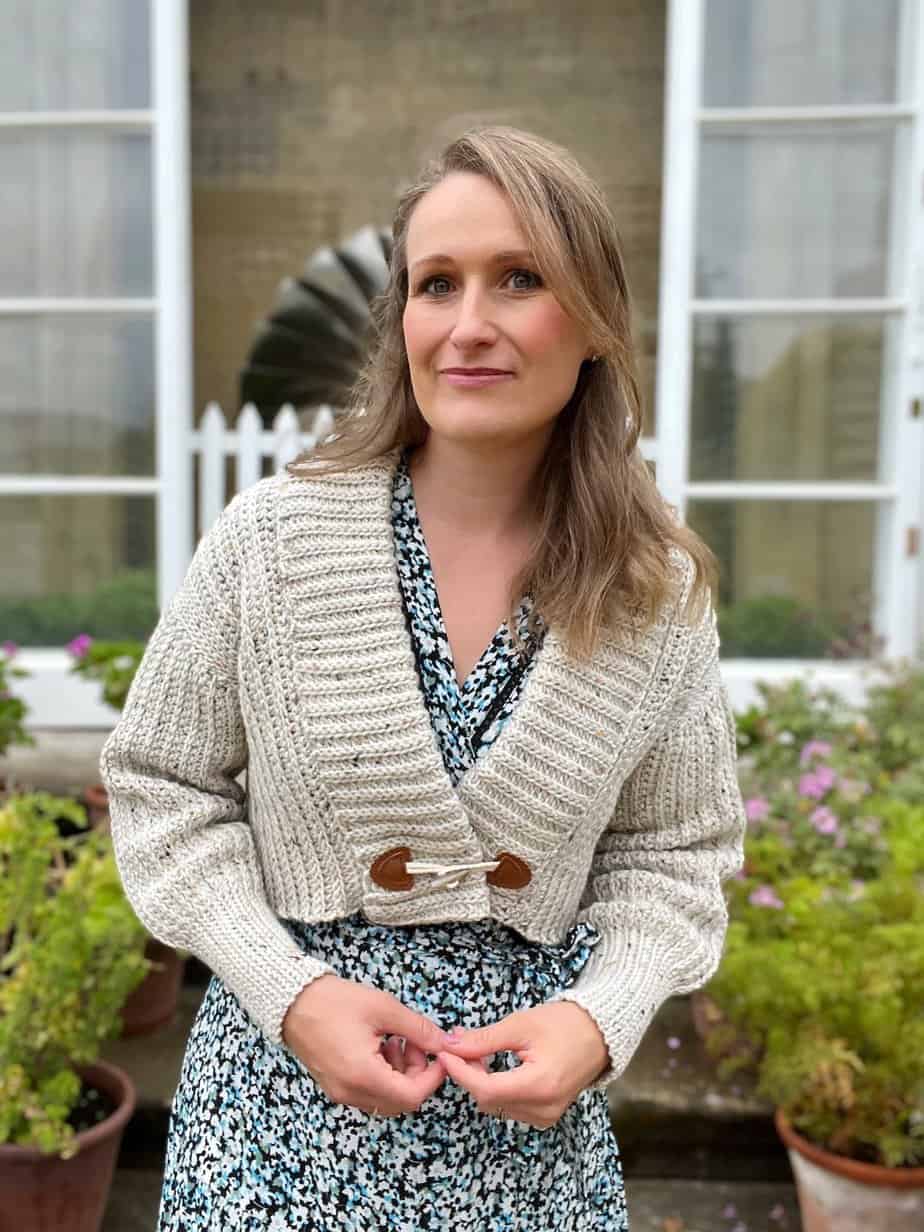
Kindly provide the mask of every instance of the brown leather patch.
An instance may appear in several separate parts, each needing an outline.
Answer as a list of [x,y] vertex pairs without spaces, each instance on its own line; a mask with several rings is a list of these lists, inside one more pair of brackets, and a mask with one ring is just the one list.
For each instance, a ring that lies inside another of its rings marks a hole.
[[497,854],[495,858],[500,862],[495,870],[487,873],[486,878],[490,884],[504,888],[513,889],[523,888],[531,881],[531,870],[526,862],[510,853],[502,852]]
[[406,870],[406,863],[411,857],[410,847],[402,846],[383,852],[373,863],[370,870],[371,879],[378,885],[389,890],[410,890],[414,884],[414,878]]

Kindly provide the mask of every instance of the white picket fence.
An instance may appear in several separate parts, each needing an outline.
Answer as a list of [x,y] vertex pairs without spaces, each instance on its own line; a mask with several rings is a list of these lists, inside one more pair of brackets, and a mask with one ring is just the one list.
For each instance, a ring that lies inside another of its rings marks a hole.
[[[230,427],[221,406],[213,402],[207,405],[198,428],[190,434],[191,449],[198,463],[198,492],[197,529],[200,536],[212,525],[232,496],[262,478],[264,459],[272,459],[274,471],[279,471],[305,449],[311,448],[334,431],[334,410],[329,406],[318,407],[310,421],[310,431],[303,430],[294,407],[288,403],[279,410],[270,428],[264,428],[262,417],[251,402],[242,407],[235,423]],[[234,458],[234,466],[229,468],[226,461]]]

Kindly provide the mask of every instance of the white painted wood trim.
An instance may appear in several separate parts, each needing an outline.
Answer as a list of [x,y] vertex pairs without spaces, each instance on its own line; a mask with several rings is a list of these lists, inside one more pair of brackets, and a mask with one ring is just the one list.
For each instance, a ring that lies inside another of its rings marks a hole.
[[72,657],[63,649],[26,649],[19,652],[14,662],[31,674],[14,682],[14,692],[28,705],[27,728],[102,729],[113,727],[118,713],[101,701],[101,686],[97,683],[72,674]]
[[662,170],[661,253],[658,328],[655,434],[658,450],[657,485],[667,501],[684,516],[689,449],[689,413],[692,360],[690,303],[692,299],[696,221],[695,211],[699,141],[697,122],[700,94],[703,18],[703,0],[668,0],[664,114],[665,118]]
[[0,495],[127,495],[138,496],[159,495],[161,484],[157,477],[104,476],[66,476],[38,475],[0,475]]
[[741,501],[746,500],[827,501],[893,501],[897,498],[899,489],[896,485],[888,484],[852,482],[728,481],[702,481],[688,484],[686,490],[688,499]]
[[64,315],[69,314],[146,315],[151,316],[157,312],[158,304],[155,298],[98,298],[90,299],[74,297],[66,298],[45,297],[41,298],[0,298],[0,315],[34,315],[45,314]]
[[698,112],[697,119],[701,126],[722,128],[729,127],[749,127],[762,124],[796,125],[802,123],[854,123],[858,121],[901,122],[913,120],[915,113],[914,106],[899,104],[879,104],[847,105],[838,105],[811,107],[769,107],[701,108]]
[[111,131],[152,128],[155,122],[155,111],[142,109],[94,109],[90,110],[54,110],[19,112],[0,112],[0,129],[45,128],[59,128],[63,127],[107,129]]
[[732,317],[755,316],[775,316],[854,315],[885,316],[898,315],[908,310],[909,302],[907,298],[870,298],[837,299],[833,298],[813,299],[693,299],[690,305],[691,312],[696,316],[727,316]]
[[180,586],[194,549],[192,460],[189,453],[188,435],[194,423],[190,156],[189,147],[188,15],[186,0],[159,0],[152,4],[151,74],[156,122],[153,151],[155,208],[155,285],[159,316],[156,338],[156,470],[161,484],[157,510],[157,571],[159,604],[163,608]]

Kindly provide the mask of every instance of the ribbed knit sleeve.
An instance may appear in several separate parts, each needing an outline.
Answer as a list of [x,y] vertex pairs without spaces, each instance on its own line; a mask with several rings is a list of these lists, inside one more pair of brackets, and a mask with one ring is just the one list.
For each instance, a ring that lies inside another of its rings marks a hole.
[[235,526],[241,503],[238,497],[200,542],[181,589],[161,616],[134,679],[123,712],[101,751],[101,773],[109,794],[115,854],[125,890],[139,918],[158,940],[193,952],[219,976],[266,1035],[279,1044],[284,1013],[302,988],[332,967],[303,953],[269,906],[248,821],[246,793],[235,779],[248,762],[237,676],[240,566]]
[[687,683],[662,735],[627,779],[610,822],[597,844],[580,914],[602,934],[577,982],[550,999],[576,1002],[591,1014],[606,1041],[611,1064],[592,1086],[602,1090],[625,1070],[660,1005],[669,997],[701,988],[718,969],[729,919],[722,884],[743,866],[744,809],[737,781],[735,723],[719,672],[717,637],[711,615],[689,657],[696,684]]

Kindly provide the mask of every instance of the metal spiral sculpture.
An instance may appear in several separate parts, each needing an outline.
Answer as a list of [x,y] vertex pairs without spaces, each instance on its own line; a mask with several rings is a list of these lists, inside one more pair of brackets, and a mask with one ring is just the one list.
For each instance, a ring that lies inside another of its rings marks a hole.
[[308,259],[301,276],[284,278],[269,317],[260,325],[239,378],[240,404],[251,402],[256,406],[268,427],[281,406],[288,403],[299,409],[322,405],[342,407],[364,361],[371,336],[371,302],[385,289],[392,244],[390,231],[366,225],[337,247],[323,246]]

